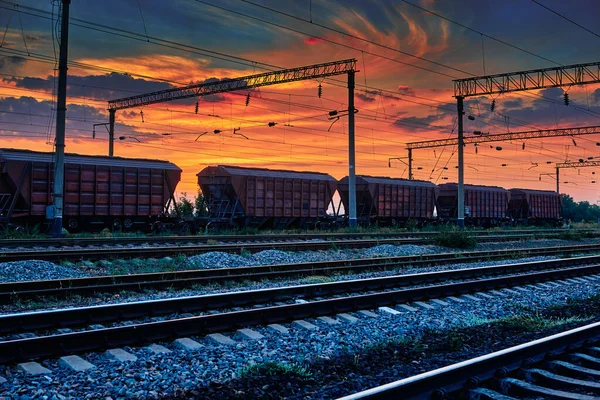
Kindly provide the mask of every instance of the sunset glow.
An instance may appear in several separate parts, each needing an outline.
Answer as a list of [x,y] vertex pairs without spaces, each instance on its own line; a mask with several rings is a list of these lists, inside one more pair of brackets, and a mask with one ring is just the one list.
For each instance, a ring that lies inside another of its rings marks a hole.
[[[406,164],[393,158],[408,156],[404,145],[409,142],[456,137],[456,106],[451,79],[555,66],[549,59],[562,65],[600,61],[597,38],[530,3],[474,1],[420,1],[418,5],[537,55],[527,54],[404,3],[392,1],[312,1],[312,16],[306,2],[256,1],[289,16],[236,0],[200,2],[178,0],[173,2],[140,1],[145,21],[141,20],[137,2],[72,2],[68,77],[67,152],[104,155],[108,152],[108,135],[104,127],[96,127],[96,139],[92,138],[92,124],[108,122],[107,101],[183,85],[351,58],[358,59],[355,91],[357,174],[408,178]],[[347,109],[348,97],[344,75],[335,78],[297,82],[198,98],[198,112],[195,98],[116,112],[115,156],[170,160],[184,170],[177,192],[192,194],[197,191],[196,174],[205,166],[219,164],[326,172],[339,179],[347,175],[348,127],[344,116],[336,122],[328,119],[328,111]],[[17,4],[31,8],[2,5],[0,25],[8,30],[0,50],[0,133],[3,147],[51,151],[54,135],[54,51],[51,19],[52,7],[49,1],[24,1]],[[600,125],[600,85],[588,85],[468,98],[466,104],[465,135],[478,131],[489,134],[544,129]],[[554,190],[555,163],[600,156],[597,135],[471,145],[465,148],[465,183]],[[417,149],[413,154],[414,178],[440,183],[457,181],[456,148]],[[597,203],[600,168],[561,170],[561,191],[581,200]],[[600,5],[591,2],[587,13],[579,15],[584,25],[597,27]],[[568,3],[548,1],[555,8],[569,13]],[[563,105],[563,92],[569,93],[570,106]],[[24,32],[16,16],[20,10]],[[322,97],[318,97],[318,84],[322,84]]]

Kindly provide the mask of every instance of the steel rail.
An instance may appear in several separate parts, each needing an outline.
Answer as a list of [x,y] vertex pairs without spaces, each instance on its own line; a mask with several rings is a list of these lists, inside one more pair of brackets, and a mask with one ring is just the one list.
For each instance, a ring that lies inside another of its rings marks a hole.
[[[388,305],[462,294],[479,291],[566,278],[572,276],[592,275],[600,272],[600,265],[589,266],[540,272],[496,278],[491,278],[440,285],[329,299],[297,304],[275,306],[168,320],[164,321],[142,323],[126,326],[0,342],[0,363],[18,362],[26,360],[92,351],[129,345],[138,345],[180,336],[207,334],[261,324],[279,323],[297,319],[329,315],[336,313],[370,309]],[[80,316],[87,320],[85,315]]]
[[[161,244],[166,243],[170,244],[185,243],[205,243],[209,241],[216,241],[222,243],[239,242],[296,241],[320,239],[325,240],[335,240],[369,238],[395,238],[428,237],[435,236],[441,232],[420,232],[374,233],[320,233],[294,234],[221,235],[164,236],[116,237],[104,238],[100,237],[86,238],[54,238],[20,239],[0,239],[0,248],[29,247],[45,247],[96,246],[138,244]],[[543,229],[545,230],[513,230],[501,232],[479,230],[470,232],[475,235],[496,235],[506,234],[510,235],[531,234],[559,234],[565,232],[584,233],[596,231],[592,230]]]
[[531,364],[542,361],[549,356],[554,359],[560,354],[583,346],[592,341],[598,341],[600,334],[600,322],[591,324],[495,352],[437,369],[343,397],[337,400],[385,400],[389,399],[420,400],[428,400],[434,398],[444,398],[445,394],[465,388],[474,387],[476,383],[490,379],[496,376],[503,377],[509,373],[522,368],[524,363]]
[[[573,258],[464,269],[343,281],[234,292],[107,305],[13,314],[0,316],[0,333],[5,334],[26,331],[78,326],[116,321],[125,319],[144,318],[171,314],[195,312],[252,305],[297,298],[309,298],[339,295],[377,290],[389,290],[404,286],[418,285],[453,280],[467,279],[515,273],[527,273],[534,271],[531,276],[547,274],[552,277],[554,273],[563,276],[566,270],[570,274],[588,274],[600,272],[600,255]],[[434,293],[429,287],[390,292],[391,293],[409,293],[408,297],[422,296],[421,292]],[[517,275],[487,281],[492,282],[501,282],[501,285],[512,285],[509,279],[522,279]],[[449,285],[433,286],[443,291]],[[588,266],[576,268],[569,268],[583,264]],[[551,271],[539,272],[539,270],[555,269]],[[556,270],[558,268],[568,268],[565,270]]]
[[[0,262],[5,262],[29,260],[62,261],[92,260],[126,258],[146,258],[172,256],[183,254],[190,255],[212,252],[219,252],[238,253],[242,250],[253,252],[274,249],[284,251],[306,251],[325,250],[334,248],[365,248],[384,244],[399,245],[428,243],[428,238],[403,238],[399,239],[370,239],[335,241],[309,242],[257,243],[186,246],[141,247],[129,248],[112,248],[109,253],[106,249],[62,249],[13,251],[0,253]],[[475,238],[479,242],[520,241],[534,238],[534,235],[501,235],[499,236],[479,236]]]
[[82,295],[130,290],[137,291],[153,288],[170,288],[247,279],[269,279],[322,273],[363,271],[373,269],[385,269],[404,264],[409,266],[449,263],[464,263],[483,260],[532,255],[536,256],[600,251],[600,244],[565,246],[546,248],[529,248],[523,249],[430,254],[362,259],[340,260],[292,264],[253,266],[152,273],[65,279],[0,283],[0,304],[8,304],[17,299],[37,297],[64,297],[70,295]]

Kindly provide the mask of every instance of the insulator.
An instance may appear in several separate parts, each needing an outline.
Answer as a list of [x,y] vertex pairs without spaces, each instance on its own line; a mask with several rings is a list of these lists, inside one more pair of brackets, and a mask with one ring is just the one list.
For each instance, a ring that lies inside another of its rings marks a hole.
[[250,94],[248,93],[246,97],[245,104],[247,107],[250,101]]
[[469,114],[468,119],[472,121],[475,120],[475,117],[471,115],[470,116]]
[[272,127],[276,125],[276,122],[269,122],[268,125],[270,127]]
[[475,147],[475,153],[478,154],[478,147]]
[[569,104],[569,97],[568,93],[565,92],[564,95],[564,103],[567,107]]
[[577,147],[577,144],[574,138],[572,139],[573,145]]
[[499,151],[503,150],[502,149],[502,147],[500,146],[496,146],[496,150]]
[[217,129],[215,129],[214,131],[214,135],[215,134],[221,133],[221,130]]
[[490,107],[490,111],[493,112],[495,111],[495,108],[496,104],[495,99],[493,99]]
[[581,158],[579,160],[580,164],[581,163],[585,162],[585,160]]
[[321,98],[322,96],[322,86],[320,83],[318,86],[318,97]]
[[525,148],[525,143],[523,143],[522,146],[522,150],[526,149]]
[[199,103],[197,100],[195,107],[195,114],[198,114],[199,108]]
[[144,121],[144,115],[143,111],[140,111],[141,119],[143,123]]
[[502,164],[502,168],[503,167],[509,166],[506,164]]
[[472,134],[478,135],[482,135],[482,132],[478,130],[476,130],[472,132],[474,133]]

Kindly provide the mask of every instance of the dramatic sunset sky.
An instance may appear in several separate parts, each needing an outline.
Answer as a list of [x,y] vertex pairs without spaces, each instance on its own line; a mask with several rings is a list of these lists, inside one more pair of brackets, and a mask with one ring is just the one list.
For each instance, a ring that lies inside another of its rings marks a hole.
[[[406,165],[392,157],[406,157],[405,142],[456,137],[456,109],[451,80],[463,77],[600,61],[600,2],[593,0],[537,0],[542,4],[577,23],[580,27],[530,0],[312,0],[172,0],[114,0],[96,1],[72,0],[70,25],[67,128],[67,152],[106,155],[108,151],[107,131],[101,126],[96,129],[96,139],[92,139],[92,124],[108,122],[107,100],[205,81],[351,58],[358,59],[356,82],[356,173],[407,178]],[[177,192],[196,193],[196,173],[207,165],[222,164],[327,172],[339,179],[347,174],[347,119],[343,117],[331,126],[328,111],[348,109],[344,75],[330,79],[305,81],[201,98],[196,114],[196,99],[154,105],[117,112],[116,136],[115,155],[170,160],[184,170]],[[58,0],[26,0],[14,2],[0,1],[0,134],[3,147],[52,151],[55,130],[54,95]],[[472,98],[466,101],[465,131],[469,137],[473,131],[500,133],[583,126],[600,125],[600,84],[568,88],[571,106],[563,105],[563,88]],[[526,141],[503,142],[465,147],[465,183],[555,190],[554,163],[600,156],[600,135]],[[456,148],[415,150],[414,155],[415,178],[441,183],[456,181]],[[595,203],[600,199],[600,168],[562,169],[561,192]],[[319,83],[322,87],[322,97],[317,96]],[[495,113],[489,109],[495,98]]]

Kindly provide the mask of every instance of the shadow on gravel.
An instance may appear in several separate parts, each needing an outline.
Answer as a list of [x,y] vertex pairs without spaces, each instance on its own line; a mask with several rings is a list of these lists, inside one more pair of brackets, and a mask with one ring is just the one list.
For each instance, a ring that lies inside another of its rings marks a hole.
[[564,305],[542,310],[521,309],[521,315],[495,320],[474,319],[464,322],[466,326],[444,330],[424,330],[421,336],[414,338],[399,338],[384,342],[375,343],[354,351],[349,351],[334,357],[300,365],[284,365],[270,361],[249,367],[240,372],[237,378],[223,383],[214,382],[191,391],[179,393],[167,398],[214,399],[308,399],[335,398],[458,362],[600,320],[600,295],[588,299],[571,301]]

